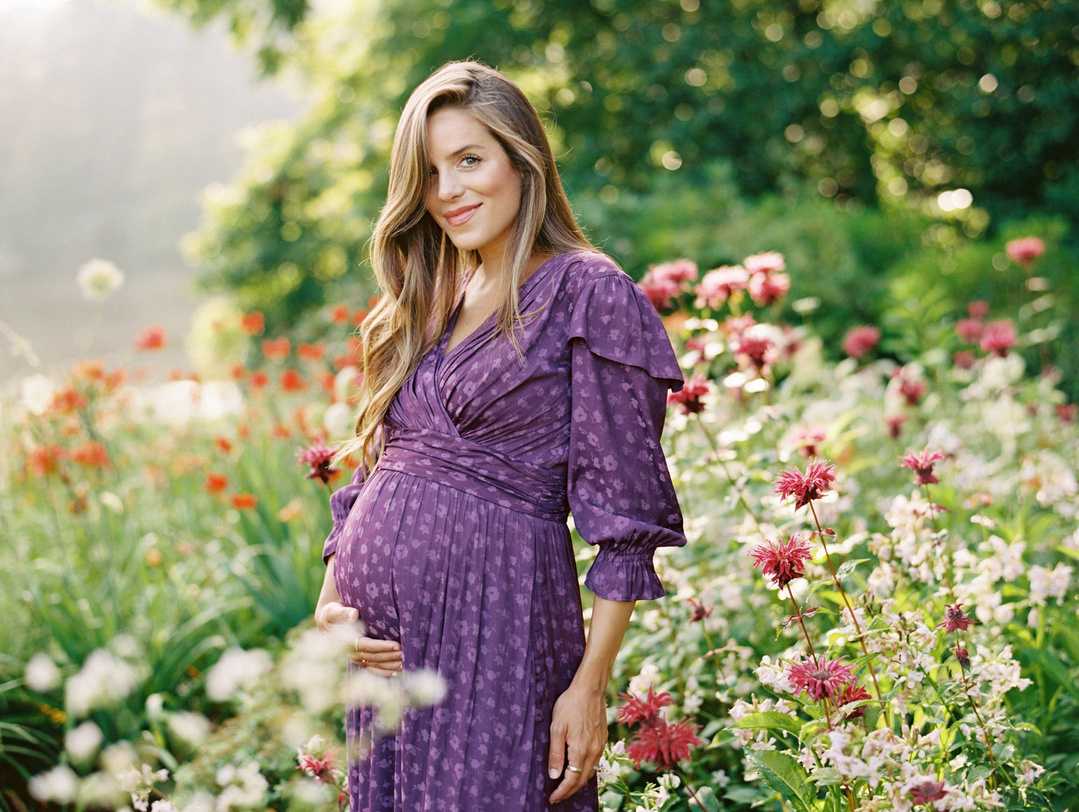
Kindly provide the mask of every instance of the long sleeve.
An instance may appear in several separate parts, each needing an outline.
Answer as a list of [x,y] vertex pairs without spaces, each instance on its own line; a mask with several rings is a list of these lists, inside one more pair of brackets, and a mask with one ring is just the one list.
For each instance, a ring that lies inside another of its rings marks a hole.
[[339,539],[346,520],[362,488],[365,478],[362,464],[355,471],[349,484],[339,489],[331,495],[329,499],[333,526],[324,544],[323,553],[323,563],[336,552]]
[[592,280],[574,305],[570,328],[572,409],[568,477],[568,500],[576,526],[584,540],[601,548],[587,575],[585,585],[600,597],[622,601],[660,598],[666,593],[651,564],[656,547],[685,545],[681,513],[660,442],[665,417],[667,389],[680,389],[684,381],[658,313],[628,277],[618,271]]

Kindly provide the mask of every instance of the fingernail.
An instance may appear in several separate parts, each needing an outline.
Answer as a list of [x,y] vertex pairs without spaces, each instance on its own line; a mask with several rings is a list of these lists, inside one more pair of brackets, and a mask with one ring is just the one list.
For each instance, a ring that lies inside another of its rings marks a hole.
[[559,775],[559,771],[553,768],[549,769],[549,777],[553,779],[557,778]]

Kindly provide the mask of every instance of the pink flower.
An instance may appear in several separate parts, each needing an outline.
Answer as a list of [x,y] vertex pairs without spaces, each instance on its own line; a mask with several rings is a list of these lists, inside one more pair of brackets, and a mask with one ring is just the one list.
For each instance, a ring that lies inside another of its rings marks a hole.
[[826,437],[825,429],[798,425],[793,428],[786,442],[805,458],[818,457],[820,452],[819,447]]
[[886,417],[886,424],[888,425],[889,435],[892,439],[896,439],[900,436],[903,424],[907,418],[903,415],[898,414]]
[[1009,349],[1017,344],[1017,332],[1009,320],[1000,320],[985,324],[981,339],[980,346],[983,352],[992,353],[998,356],[1003,357],[1007,355]]
[[335,785],[333,771],[336,766],[336,760],[331,752],[327,752],[319,758],[314,755],[301,749],[298,753],[297,760],[299,769],[320,783]]
[[658,311],[669,309],[673,305],[673,301],[681,292],[681,287],[678,282],[667,279],[655,279],[647,272],[644,278],[637,284]]
[[835,465],[823,460],[812,461],[804,474],[797,468],[793,467],[781,472],[777,478],[775,492],[783,501],[791,496],[795,497],[795,510],[799,509],[810,502],[821,498],[823,494],[833,489],[835,478]]
[[901,459],[899,465],[910,469],[915,472],[915,486],[940,483],[934,472],[934,462],[945,459],[943,454],[936,450],[930,451],[928,446],[919,454],[910,451]]
[[698,274],[697,264],[688,259],[679,259],[669,262],[649,266],[648,275],[656,281],[679,283],[683,281],[691,281],[697,278]]
[[757,323],[752,314],[747,313],[741,316],[731,316],[726,319],[721,327],[721,331],[727,336],[729,340],[733,341],[745,333]]
[[734,292],[745,289],[749,282],[749,275],[745,268],[738,266],[723,266],[708,271],[694,290],[696,297],[695,306],[699,308],[705,307],[720,308]]
[[326,485],[340,470],[332,466],[332,462],[335,452],[321,442],[317,441],[305,449],[298,450],[299,465],[307,465],[310,469],[305,479],[318,479]]
[[893,372],[893,378],[897,380],[899,384],[899,391],[908,406],[916,406],[920,403],[926,392],[926,384],[915,376],[907,367],[903,367]]
[[953,362],[958,369],[970,369],[974,367],[975,357],[971,351],[964,350],[954,353],[953,358]]
[[702,743],[696,734],[698,727],[684,719],[672,724],[660,717],[651,723],[644,725],[636,731],[634,738],[626,749],[626,753],[638,769],[644,761],[651,762],[660,770],[671,770],[681,761],[689,758],[692,748]]
[[852,328],[846,334],[842,343],[842,349],[851,358],[858,359],[864,356],[874,349],[881,339],[881,332],[876,326],[866,325]]
[[945,627],[946,631],[950,633],[958,630],[965,631],[977,622],[963,612],[961,602],[954,605],[946,605],[943,622],[936,627]]
[[1026,266],[1044,254],[1045,248],[1044,242],[1038,237],[1025,237],[1009,241],[1005,247],[1006,255],[1013,261]]
[[989,303],[985,300],[973,300],[967,303],[967,311],[970,318],[977,320],[983,319],[989,313]]
[[[839,692],[833,700],[838,708],[851,703],[867,700],[872,698],[866,689],[861,685],[854,683],[843,684]],[[859,718],[863,718],[865,714],[865,705],[860,705],[849,712],[845,715],[844,720],[849,720]]]
[[759,546],[751,553],[755,567],[761,567],[763,575],[769,576],[776,587],[783,588],[797,578],[804,577],[805,563],[811,556],[811,549],[807,542],[797,535],[792,535],[786,543],[769,541],[764,545]]
[[752,275],[749,280],[749,294],[752,300],[759,306],[767,306],[783,298],[790,290],[790,277],[784,273],[761,273]]
[[709,380],[698,374],[692,376],[684,384],[681,390],[677,392],[669,392],[666,405],[679,404],[684,414],[693,414],[700,413],[704,407],[702,397],[710,392]]
[[909,791],[912,797],[912,803],[916,805],[932,803],[945,797],[947,793],[944,790],[944,782],[936,782],[929,779],[925,779],[919,783],[911,786]]
[[974,318],[966,318],[958,321],[955,326],[955,331],[960,340],[966,343],[974,344],[980,341],[984,327],[983,323],[980,319]]
[[631,693],[623,693],[622,697],[625,703],[618,711],[618,722],[629,725],[644,722],[650,722],[657,719],[661,708],[672,704],[673,700],[667,691],[656,695],[652,686],[649,686],[647,695],[643,698]]
[[787,674],[796,695],[804,691],[815,701],[821,701],[826,698],[833,700],[840,696],[845,686],[855,685],[857,681],[849,667],[838,660],[830,661],[822,655],[817,661],[812,658],[793,664]]
[[751,275],[762,274],[767,274],[786,270],[785,261],[782,254],[773,251],[758,254],[748,257],[744,261],[744,267]]
[[748,330],[733,340],[732,345],[733,354],[742,362],[746,362],[760,372],[769,364],[774,362],[777,353],[774,341],[766,335]]
[[164,327],[158,323],[147,328],[140,334],[135,343],[135,348],[140,351],[152,351],[164,348],[166,344],[166,335]]

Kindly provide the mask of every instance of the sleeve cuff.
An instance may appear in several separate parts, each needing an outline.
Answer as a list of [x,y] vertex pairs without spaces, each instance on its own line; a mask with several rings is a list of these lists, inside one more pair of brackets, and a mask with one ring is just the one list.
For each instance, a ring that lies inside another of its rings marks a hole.
[[586,575],[585,584],[596,596],[610,600],[623,601],[630,601],[662,598],[667,594],[654,569],[651,552],[646,555],[629,555],[618,552],[605,546],[601,546],[598,555]]

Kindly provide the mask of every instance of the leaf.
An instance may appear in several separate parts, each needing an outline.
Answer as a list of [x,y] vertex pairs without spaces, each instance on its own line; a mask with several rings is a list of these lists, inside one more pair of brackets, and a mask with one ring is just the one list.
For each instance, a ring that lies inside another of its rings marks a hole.
[[807,776],[802,768],[790,755],[777,751],[756,751],[747,753],[747,757],[760,771],[764,782],[769,788],[778,793],[798,812],[810,812],[813,799],[805,794],[808,782]]
[[803,722],[786,714],[775,711],[763,711],[747,715],[735,723],[735,727],[742,729],[759,730],[781,730],[791,733],[796,736],[800,735]]
[[868,560],[866,559],[851,559],[843,563],[836,572],[836,579],[841,581],[853,574],[858,564]]
[[836,785],[842,782],[842,776],[838,769],[830,767],[822,767],[814,771],[809,780],[819,785],[824,786]]

